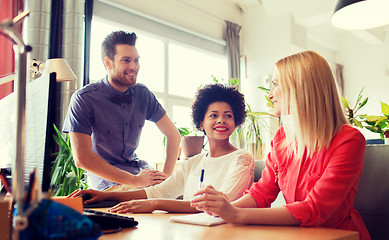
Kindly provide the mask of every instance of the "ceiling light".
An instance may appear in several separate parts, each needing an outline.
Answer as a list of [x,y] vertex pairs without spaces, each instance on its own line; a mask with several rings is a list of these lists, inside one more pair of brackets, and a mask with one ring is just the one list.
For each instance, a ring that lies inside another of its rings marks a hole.
[[389,0],[339,0],[337,4],[333,15],[331,21],[333,25],[339,28],[351,30],[360,30],[380,27],[389,24]]

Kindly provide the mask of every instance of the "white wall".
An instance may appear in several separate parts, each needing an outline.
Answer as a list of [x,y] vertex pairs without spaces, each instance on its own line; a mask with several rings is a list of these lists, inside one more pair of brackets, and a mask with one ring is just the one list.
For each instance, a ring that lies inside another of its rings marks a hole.
[[342,51],[338,53],[338,58],[344,66],[345,90],[345,95],[354,100],[361,89],[365,86],[364,95],[370,97],[365,110],[367,114],[381,114],[380,101],[383,101],[389,104],[389,95],[387,89],[389,89],[389,74],[386,70],[385,63],[385,53],[385,47],[384,43],[378,44],[367,44],[362,40],[355,37],[351,34],[347,34],[343,40],[342,45]]
[[[359,112],[363,114],[376,115],[381,115],[381,101],[389,104],[389,92],[388,94],[389,85],[388,56],[387,48],[389,47],[388,33],[386,37],[386,42],[375,44],[369,44],[362,40],[357,38],[351,34],[346,34],[342,43],[342,51],[338,53],[338,59],[344,66],[344,84],[345,94],[354,104],[360,90],[364,87],[363,97],[369,97],[368,104]],[[362,131],[366,138],[379,138],[379,135],[364,129]]]
[[243,18],[242,37],[242,55],[247,56],[247,79],[242,79],[242,90],[245,94],[246,100],[255,110],[262,111],[265,100],[261,91],[256,87],[261,86],[269,87],[271,85],[266,85],[265,78],[273,74],[274,66],[274,62],[281,57],[295,51],[299,48],[291,43],[292,38],[291,35],[292,24],[291,17],[286,14],[280,15],[276,17],[267,18],[262,7],[257,7],[246,11]]
[[[243,18],[243,41],[242,54],[247,56],[247,81],[243,86],[243,90],[249,102],[254,102],[257,104],[252,104],[257,110],[261,110],[263,98],[259,98],[257,86],[265,84],[263,78],[267,75],[272,73],[273,63],[279,58],[300,50],[309,49],[314,50],[322,54],[328,61],[334,72],[336,63],[344,65],[344,95],[353,103],[355,102],[358,94],[363,87],[365,87],[364,96],[369,98],[368,104],[359,113],[374,114],[381,114],[381,108],[380,101],[389,103],[389,66],[389,32],[383,38],[383,42],[377,41],[373,43],[363,40],[350,32],[345,31],[338,36],[334,36],[331,43],[321,42],[321,39],[310,37],[309,32],[301,31],[300,27],[294,23],[292,18],[288,14],[284,14],[268,17],[262,6],[245,11]],[[379,136],[366,130],[361,130],[367,138],[379,138]],[[333,44],[341,46],[338,50],[333,50]]]

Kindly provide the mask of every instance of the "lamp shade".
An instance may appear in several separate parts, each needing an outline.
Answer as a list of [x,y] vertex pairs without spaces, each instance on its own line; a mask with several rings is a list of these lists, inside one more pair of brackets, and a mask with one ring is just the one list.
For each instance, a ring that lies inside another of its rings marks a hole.
[[53,72],[56,72],[56,77],[58,82],[68,81],[72,81],[77,79],[77,78],[65,59],[61,58],[57,58],[53,59],[49,59],[46,61],[44,69],[42,74],[49,74]]
[[333,15],[331,21],[333,25],[339,28],[351,30],[360,30],[373,28],[380,27],[384,25],[389,24],[389,0],[339,0],[337,4]]

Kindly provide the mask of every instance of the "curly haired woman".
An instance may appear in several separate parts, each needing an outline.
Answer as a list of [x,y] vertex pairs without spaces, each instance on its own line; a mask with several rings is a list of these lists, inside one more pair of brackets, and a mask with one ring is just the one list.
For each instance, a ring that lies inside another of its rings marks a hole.
[[[142,189],[124,192],[101,192],[93,190],[77,190],[69,196],[73,197],[88,193],[92,198],[84,203],[90,203],[103,200],[116,200],[122,202],[108,210],[119,213],[140,212],[151,212],[155,210],[163,210],[171,212],[199,212],[194,208],[190,206],[190,201],[199,188],[201,171],[204,169],[203,185],[212,184],[217,190],[222,192],[229,200],[234,201],[243,195],[244,191],[250,187],[253,182],[254,172],[254,159],[246,150],[236,148],[230,143],[229,139],[235,128],[243,124],[246,114],[244,97],[236,87],[213,83],[199,89],[192,105],[192,116],[195,126],[207,135],[210,151],[201,153],[190,158],[169,178],[162,183]],[[183,200],[175,199],[183,194]]]

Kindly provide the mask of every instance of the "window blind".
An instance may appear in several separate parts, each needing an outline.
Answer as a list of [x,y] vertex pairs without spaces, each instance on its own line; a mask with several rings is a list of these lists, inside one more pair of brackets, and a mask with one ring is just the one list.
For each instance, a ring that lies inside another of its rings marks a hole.
[[131,26],[136,28],[142,30],[187,44],[209,51],[219,54],[226,55],[226,44],[208,39],[199,35],[175,27],[138,14],[129,10],[124,7],[119,7],[98,1],[95,1],[93,8],[93,15],[97,17],[128,26]]

